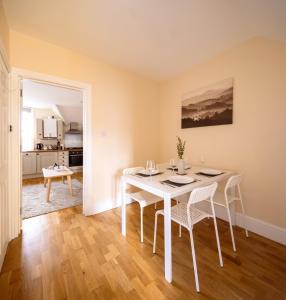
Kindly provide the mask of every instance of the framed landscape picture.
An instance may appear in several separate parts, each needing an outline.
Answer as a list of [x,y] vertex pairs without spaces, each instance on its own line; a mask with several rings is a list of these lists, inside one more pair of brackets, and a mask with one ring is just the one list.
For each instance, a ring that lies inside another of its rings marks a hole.
[[181,128],[189,128],[209,126],[229,124],[233,124],[233,79],[229,78],[220,82],[184,95],[182,100],[181,115]]

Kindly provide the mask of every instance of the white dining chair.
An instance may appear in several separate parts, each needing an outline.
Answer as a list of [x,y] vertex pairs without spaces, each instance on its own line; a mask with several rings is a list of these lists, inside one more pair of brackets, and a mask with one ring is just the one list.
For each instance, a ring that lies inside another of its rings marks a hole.
[[[156,203],[162,201],[163,199],[146,191],[141,191],[133,193],[128,193],[128,191],[127,190],[126,195],[127,199],[131,199],[139,203],[140,209],[140,239],[142,243],[144,238],[143,219],[144,207],[154,204],[155,204],[155,210],[156,208]],[[127,168],[123,170],[123,175],[126,175],[135,174],[145,169],[142,167],[135,167],[133,168]]]
[[[217,244],[219,260],[220,265],[222,268],[223,263],[220,244],[218,232],[213,201],[213,197],[217,188],[218,184],[215,182],[210,185],[202,187],[197,188],[193,190],[187,203],[185,202],[178,202],[180,203],[171,207],[171,220],[186,228],[189,232],[191,245],[195,282],[197,292],[200,292],[199,284],[197,266],[196,258],[193,235],[193,226],[197,223],[206,218],[212,217],[214,221],[215,232]],[[195,207],[195,204],[208,199],[210,200],[211,206],[211,212],[207,212]],[[159,214],[164,215],[164,210],[158,210],[155,215],[154,237],[153,246],[153,253],[157,252],[156,251],[157,220]]]
[[[217,191],[215,195],[213,200],[214,204],[220,206],[225,207],[227,212],[230,229],[231,238],[232,242],[233,250],[236,251],[236,247],[235,243],[232,223],[230,211],[230,204],[235,201],[239,201],[241,206],[241,210],[244,217],[245,217],[245,211],[242,199],[241,189],[240,188],[240,184],[242,179],[242,175],[233,175],[228,179],[223,192]],[[246,227],[247,226],[244,226],[246,235],[248,238],[248,231]]]

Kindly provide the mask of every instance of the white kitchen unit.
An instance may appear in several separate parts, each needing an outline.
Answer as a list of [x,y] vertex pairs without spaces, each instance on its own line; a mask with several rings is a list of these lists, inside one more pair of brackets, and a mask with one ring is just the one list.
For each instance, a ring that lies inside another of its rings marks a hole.
[[57,138],[58,136],[57,125],[57,121],[58,120],[50,118],[52,119],[44,119],[43,122],[43,138]]
[[42,168],[46,168],[50,166],[52,166],[56,163],[58,163],[58,152],[56,151],[54,152],[37,152],[36,157],[36,173],[42,173]]
[[37,119],[36,121],[37,135],[37,139],[40,140],[44,139],[45,138],[53,138],[53,134],[54,136],[55,134],[54,138],[61,140],[64,138],[64,125],[62,120],[49,119]]
[[67,151],[59,151],[58,154],[58,163],[60,166],[64,166],[69,167],[69,152]]
[[37,139],[39,140],[43,139],[43,120],[41,119],[37,119],[36,122],[37,135]]
[[22,153],[22,167],[23,175],[29,175],[37,173],[36,157],[36,153],[30,152],[26,152],[28,153]]
[[63,138],[63,121],[61,120],[57,120],[57,136],[58,140],[62,140]]

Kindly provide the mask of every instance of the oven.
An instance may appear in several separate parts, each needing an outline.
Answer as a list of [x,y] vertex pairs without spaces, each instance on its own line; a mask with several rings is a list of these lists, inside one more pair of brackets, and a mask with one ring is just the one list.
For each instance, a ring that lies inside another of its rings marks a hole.
[[77,149],[79,150],[69,150],[69,167],[74,167],[83,166],[83,150],[81,149]]

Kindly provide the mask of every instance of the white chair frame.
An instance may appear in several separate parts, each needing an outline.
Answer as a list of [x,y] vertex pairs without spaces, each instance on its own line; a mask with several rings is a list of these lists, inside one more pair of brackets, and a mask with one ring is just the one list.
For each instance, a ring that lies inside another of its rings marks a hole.
[[[126,197],[135,201],[139,203],[140,209],[140,240],[143,244],[144,238],[144,228],[143,221],[144,207],[154,204],[156,210],[156,206],[157,202],[159,202],[163,200],[164,199],[159,198],[159,197],[145,191],[138,191],[140,192],[132,193],[126,193]],[[128,175],[135,174],[145,169],[142,167],[134,167],[132,168],[127,168],[123,170],[123,175]]]
[[[220,244],[219,236],[217,226],[213,201],[213,197],[218,185],[215,181],[213,184],[206,186],[194,189],[191,194],[187,204],[180,203],[172,207],[171,212],[171,220],[186,228],[189,232],[192,254],[193,264],[195,280],[196,290],[198,292],[200,291],[195,250],[194,244],[193,233],[193,226],[197,223],[206,218],[212,217],[214,221],[215,232],[217,244],[219,260],[220,266],[223,267],[223,263]],[[211,213],[202,211],[198,209],[193,207],[192,205],[205,200],[209,200],[211,204]],[[153,252],[154,254],[156,251],[157,222],[158,214],[164,215],[164,210],[158,210],[155,215],[154,233]],[[179,207],[187,207],[184,211]],[[187,215],[187,222],[184,220]]]
[[[233,228],[230,210],[230,204],[236,201],[240,201],[241,209],[245,221],[245,211],[242,199],[241,189],[240,188],[240,184],[242,180],[242,175],[238,174],[239,175],[234,175],[229,178],[225,186],[224,193],[224,195],[225,203],[216,202],[216,200],[214,197],[214,204],[216,205],[225,207],[227,211],[228,218],[230,229],[231,239],[232,241],[233,251],[236,252],[236,246],[234,237]],[[248,236],[248,231],[245,224],[244,223],[244,227],[247,238]],[[237,198],[235,194],[237,188]]]

